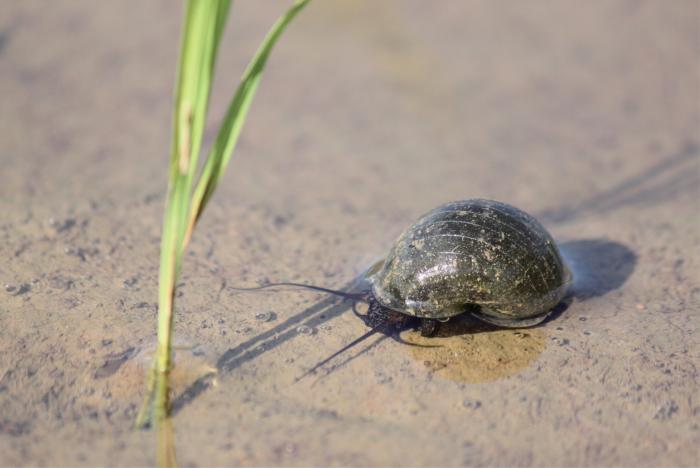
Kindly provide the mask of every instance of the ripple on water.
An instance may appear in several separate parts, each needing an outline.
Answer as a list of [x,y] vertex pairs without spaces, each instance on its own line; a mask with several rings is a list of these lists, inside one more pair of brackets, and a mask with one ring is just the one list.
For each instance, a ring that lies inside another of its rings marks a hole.
[[[141,398],[152,362],[156,345],[154,341],[140,348],[129,348],[127,353],[123,352],[105,356],[103,366],[97,370],[91,378],[91,382],[84,385],[95,386],[98,391],[96,395],[106,392],[116,400],[128,400]],[[175,345],[173,351],[173,367],[170,374],[170,383],[173,394],[178,395],[198,379],[208,376],[214,377],[217,372],[211,363],[213,359],[208,351],[201,346]],[[100,372],[107,366],[114,363],[108,372]]]

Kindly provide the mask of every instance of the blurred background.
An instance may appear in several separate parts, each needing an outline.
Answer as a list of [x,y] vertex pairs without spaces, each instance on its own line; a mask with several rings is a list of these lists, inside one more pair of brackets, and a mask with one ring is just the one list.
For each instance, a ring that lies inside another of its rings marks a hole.
[[[700,7],[696,1],[380,1],[313,1],[291,26],[272,55],[228,172],[198,230],[184,270],[176,334],[198,350],[182,388],[189,388],[203,374],[196,361],[218,369],[217,382],[186,402],[175,421],[182,464],[396,464],[693,465],[698,461],[697,393],[700,217]],[[0,255],[0,460],[1,464],[142,464],[151,462],[151,439],[130,429],[142,387],[141,368],[154,339],[158,249],[168,157],[172,94],[182,15],[182,3],[164,0],[114,2],[5,0],[0,15]],[[494,198],[533,213],[560,242],[568,242],[580,268],[579,296],[559,318],[542,327],[542,348],[516,372],[475,382],[443,375],[395,343],[386,341],[312,388],[291,384],[293,377],[364,331],[350,314],[295,316],[316,303],[307,293],[241,298],[226,287],[287,279],[341,288],[386,251],[393,241],[416,217],[443,202],[470,197]],[[219,57],[207,136],[210,141],[241,74],[266,31],[289,2],[235,1]],[[313,336],[274,341],[309,318],[317,317]],[[268,346],[231,366],[223,355]],[[277,319],[261,324],[255,314],[271,310]]]

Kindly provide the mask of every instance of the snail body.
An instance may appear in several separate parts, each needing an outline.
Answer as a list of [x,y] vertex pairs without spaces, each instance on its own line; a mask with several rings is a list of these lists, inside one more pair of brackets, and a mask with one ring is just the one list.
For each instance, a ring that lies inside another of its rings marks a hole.
[[396,323],[407,317],[421,318],[421,331],[425,336],[435,332],[439,322],[467,312],[485,322],[504,327],[528,327],[542,322],[565,295],[571,276],[552,237],[538,221],[527,213],[504,203],[482,199],[468,199],[441,205],[424,215],[402,233],[389,252],[382,265],[367,277],[370,283],[368,324],[374,325],[391,316]]

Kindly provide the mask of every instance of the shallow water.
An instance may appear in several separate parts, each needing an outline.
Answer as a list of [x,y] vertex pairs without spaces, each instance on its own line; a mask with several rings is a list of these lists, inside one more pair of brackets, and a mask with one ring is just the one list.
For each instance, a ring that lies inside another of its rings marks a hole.
[[[228,174],[196,233],[179,288],[175,329],[178,339],[173,420],[178,460],[183,465],[697,465],[700,430],[697,420],[700,214],[697,7],[693,1],[663,2],[509,3],[507,8],[493,2],[371,2],[354,0],[312,3],[275,50]],[[142,2],[16,2],[4,6],[0,21],[0,87],[4,100],[0,116],[0,240],[0,465],[141,465],[155,462],[155,434],[132,430],[142,396],[147,355],[155,340],[157,269],[173,78],[181,13],[167,0]],[[298,281],[342,289],[387,251],[392,241],[418,216],[443,202],[470,197],[492,198],[520,207],[539,218],[561,245],[576,277],[570,296],[543,326],[525,330],[498,330],[459,320],[447,334],[428,340],[406,331],[403,339],[433,348],[410,347],[377,335],[302,380],[309,368],[367,331],[342,299],[299,289],[248,295],[232,289],[274,281]],[[236,2],[217,73],[209,140],[247,59],[285,2]]]

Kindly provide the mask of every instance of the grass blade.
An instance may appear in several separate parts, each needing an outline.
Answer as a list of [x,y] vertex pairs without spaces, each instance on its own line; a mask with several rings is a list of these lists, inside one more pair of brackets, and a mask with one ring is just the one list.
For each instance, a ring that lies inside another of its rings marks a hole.
[[158,420],[166,416],[168,404],[167,374],[171,366],[171,339],[174,289],[180,269],[193,180],[197,165],[213,76],[216,55],[230,5],[230,0],[189,0],[186,8],[175,97],[168,190],[161,243],[161,257],[159,273],[159,288],[158,345],[146,400],[136,424],[143,427],[150,419],[153,408]]
[[[174,310],[174,295],[184,253],[195,225],[212,195],[230,159],[271,50],[289,23],[310,0],[296,0],[290,9],[275,23],[251,61],[234,96],[193,191],[193,183],[198,163],[217,53],[232,0],[188,0],[185,16],[175,97],[168,189],[163,226],[159,275],[158,345],[147,389],[147,396],[137,419],[137,427],[144,427],[154,416],[159,434],[170,435],[161,439],[167,442],[172,439],[167,419],[170,407],[168,377],[171,366],[171,341]],[[173,453],[162,452],[161,460],[170,460],[158,464],[170,464],[175,462]],[[168,443],[161,444],[169,450],[173,448]]]
[[215,141],[208,155],[203,169],[194,192],[188,225],[186,240],[190,237],[195,225],[212,195],[230,160],[251,103],[256,91],[268,58],[275,44],[287,26],[306,5],[311,0],[297,0],[287,12],[273,25],[246,69],[238,88],[229,106]]

